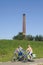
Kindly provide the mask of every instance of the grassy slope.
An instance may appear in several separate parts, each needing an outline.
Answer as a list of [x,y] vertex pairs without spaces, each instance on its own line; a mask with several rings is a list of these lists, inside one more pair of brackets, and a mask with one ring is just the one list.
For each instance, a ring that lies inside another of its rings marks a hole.
[[25,49],[26,49],[28,44],[30,44],[32,46],[34,54],[35,53],[37,57],[38,58],[42,58],[43,56],[43,42],[41,41],[42,42],[38,41],[32,41],[20,40],[0,40],[0,61],[7,61],[11,60],[11,59],[13,55],[14,50],[20,45]]

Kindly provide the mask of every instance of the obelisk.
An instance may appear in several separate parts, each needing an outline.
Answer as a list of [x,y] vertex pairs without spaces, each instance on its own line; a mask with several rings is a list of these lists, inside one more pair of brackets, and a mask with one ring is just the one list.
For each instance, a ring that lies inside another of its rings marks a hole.
[[23,14],[23,34],[25,38],[26,35],[26,14]]

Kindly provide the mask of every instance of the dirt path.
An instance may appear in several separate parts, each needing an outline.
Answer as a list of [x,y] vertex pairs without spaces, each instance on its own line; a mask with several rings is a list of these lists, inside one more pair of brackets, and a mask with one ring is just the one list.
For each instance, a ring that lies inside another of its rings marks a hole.
[[11,61],[7,62],[0,62],[0,65],[32,65],[43,64],[43,58],[39,59],[35,59],[34,62],[9,62]]

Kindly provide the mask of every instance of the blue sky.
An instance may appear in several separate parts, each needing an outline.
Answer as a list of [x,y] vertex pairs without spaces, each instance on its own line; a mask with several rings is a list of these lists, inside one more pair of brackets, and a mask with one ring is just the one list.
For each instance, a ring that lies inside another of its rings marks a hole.
[[0,39],[12,39],[12,37],[16,35],[20,32],[22,32],[22,23],[23,19],[22,18],[22,14],[25,13],[26,15],[26,35],[30,35],[28,34],[33,35],[34,35],[34,36],[38,34],[39,35],[43,35],[43,0],[0,0]]

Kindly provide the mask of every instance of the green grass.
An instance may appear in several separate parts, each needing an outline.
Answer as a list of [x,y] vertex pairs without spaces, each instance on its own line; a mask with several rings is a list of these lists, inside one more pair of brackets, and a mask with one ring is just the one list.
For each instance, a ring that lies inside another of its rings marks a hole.
[[0,40],[0,61],[10,61],[13,55],[15,49],[20,45],[26,50],[28,44],[30,44],[33,49],[33,51],[36,55],[37,58],[43,58],[43,42],[41,41],[33,41],[21,40]]

